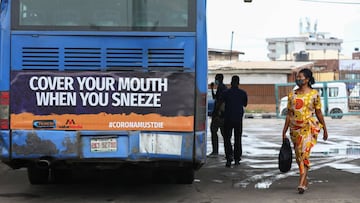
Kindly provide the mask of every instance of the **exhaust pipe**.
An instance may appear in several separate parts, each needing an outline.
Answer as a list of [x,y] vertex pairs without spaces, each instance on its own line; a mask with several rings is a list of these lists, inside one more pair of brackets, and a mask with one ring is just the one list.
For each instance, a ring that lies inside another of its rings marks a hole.
[[51,161],[44,159],[40,159],[42,160],[37,161],[37,166],[40,168],[49,168],[51,163],[49,162]]

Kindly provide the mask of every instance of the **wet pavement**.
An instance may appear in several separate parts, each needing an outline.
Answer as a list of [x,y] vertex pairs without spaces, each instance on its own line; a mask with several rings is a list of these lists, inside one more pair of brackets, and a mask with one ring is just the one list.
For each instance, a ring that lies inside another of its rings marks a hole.
[[[197,176],[197,182],[193,184],[199,184],[199,187],[203,193],[211,194],[212,199],[218,200],[209,202],[235,202],[268,203],[277,203],[281,202],[292,203],[360,203],[360,193],[358,192],[360,180],[360,175],[356,174],[328,166],[326,164],[313,168],[309,173],[309,189],[302,195],[298,194],[296,187],[298,180],[297,168],[287,173],[278,173],[276,169],[270,170],[264,170],[257,168],[252,168],[244,164],[236,168],[225,169],[220,172],[206,168]],[[347,164],[360,168],[360,162],[358,158],[357,160],[343,160],[340,165]],[[205,174],[214,178],[208,182],[202,180],[206,180]]]
[[[242,137],[243,149],[243,154],[241,165],[226,170],[225,163],[223,143],[220,135],[220,155],[217,157],[209,157],[205,166],[202,170],[207,170],[210,174],[211,168],[224,168],[220,173],[208,175],[214,176],[210,183],[219,185],[223,188],[231,188],[230,191],[235,192],[242,197],[239,202],[329,202],[360,202],[360,192],[357,191],[360,183],[360,124],[359,126],[360,117],[356,116],[350,116],[338,119],[325,118],[328,130],[329,138],[325,143],[322,139],[322,134],[320,134],[317,145],[313,148],[310,159],[311,163],[311,168],[309,172],[309,190],[303,195],[299,195],[296,190],[299,175],[297,166],[294,160],[290,172],[284,173],[280,172],[277,164],[278,154],[282,141],[281,134],[284,122],[284,119],[254,119],[248,118],[244,119],[243,138]],[[197,181],[202,182],[202,176],[200,175],[207,172],[198,172]],[[211,142],[208,138],[208,152],[211,153]]]
[[[326,117],[325,120],[328,130],[329,138],[326,142],[322,140],[322,131],[319,135],[318,142],[312,150],[311,155],[311,159],[314,166],[315,167],[325,163],[330,166],[340,170],[351,171],[355,173],[359,172],[359,166],[342,165],[337,162],[344,160],[352,160],[360,158],[360,124],[359,126],[360,116],[349,116],[342,119],[333,119]],[[284,123],[284,119],[244,119],[243,128],[243,135],[242,139],[243,147],[243,157],[242,162],[254,168],[260,168],[269,169],[277,167],[277,163],[278,153],[281,146],[282,140],[281,134]],[[220,157],[224,157],[224,149],[222,135],[221,137],[219,131],[219,149]],[[210,132],[208,132],[207,149],[208,155],[211,151],[211,145]],[[209,158],[208,167],[211,162],[211,158]],[[211,121],[209,118],[209,124]]]
[[[329,139],[325,142],[321,139],[322,135],[319,135],[318,144],[313,148],[310,160],[312,164],[309,174],[309,189],[303,195],[299,195],[296,188],[298,183],[298,169],[294,160],[291,171],[282,174],[277,167],[277,159],[282,140],[281,134],[284,120],[272,118],[244,118],[243,140],[243,155],[240,166],[225,167],[223,140],[220,135],[220,155],[216,157],[209,157],[206,164],[195,174],[195,180],[192,185],[164,184],[154,184],[143,180],[144,176],[137,176],[139,182],[121,183],[122,177],[112,176],[114,174],[99,174],[98,179],[91,176],[88,181],[69,184],[55,184],[40,186],[29,185],[25,169],[12,170],[0,163],[0,202],[90,202],[147,202],[166,203],[170,202],[187,203],[230,203],[234,202],[269,203],[360,203],[359,185],[360,181],[360,117],[348,116],[338,120],[326,118],[327,127],[329,132]],[[108,184],[98,180],[109,176],[115,181]],[[207,153],[211,152],[210,132],[208,138]]]

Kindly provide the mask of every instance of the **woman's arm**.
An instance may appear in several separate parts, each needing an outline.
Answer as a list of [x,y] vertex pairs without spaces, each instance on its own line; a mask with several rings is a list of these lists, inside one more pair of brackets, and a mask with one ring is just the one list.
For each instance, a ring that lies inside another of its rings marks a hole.
[[290,109],[288,109],[284,125],[282,133],[283,140],[284,139],[286,138],[286,133],[289,127],[291,113],[292,113]]
[[321,109],[316,109],[315,112],[317,118],[322,125],[323,127],[324,132],[323,133],[323,140],[325,140],[325,142],[328,138],[328,134],[326,126],[323,115],[321,111]]

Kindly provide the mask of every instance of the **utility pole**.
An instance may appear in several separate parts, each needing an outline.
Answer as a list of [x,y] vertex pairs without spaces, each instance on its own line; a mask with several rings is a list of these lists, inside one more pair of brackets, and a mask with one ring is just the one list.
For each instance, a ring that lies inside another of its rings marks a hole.
[[233,39],[234,31],[232,31],[231,35],[231,39],[230,52],[230,62],[232,58],[232,51],[233,43]]
[[286,37],[285,39],[285,61],[287,61],[288,49],[288,42]]

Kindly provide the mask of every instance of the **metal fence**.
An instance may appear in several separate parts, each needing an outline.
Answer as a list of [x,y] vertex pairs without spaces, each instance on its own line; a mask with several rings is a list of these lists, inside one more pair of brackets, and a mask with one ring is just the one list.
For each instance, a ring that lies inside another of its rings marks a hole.
[[[360,80],[336,80],[338,81],[319,82],[315,83],[312,87],[318,90],[320,94],[321,98],[322,106],[322,111],[325,116],[329,116],[334,119],[340,119],[344,116],[351,115],[360,115]],[[287,94],[295,88],[295,83],[282,83],[280,84],[275,84],[276,111],[277,117],[285,117],[287,110],[287,103],[288,101]]]

